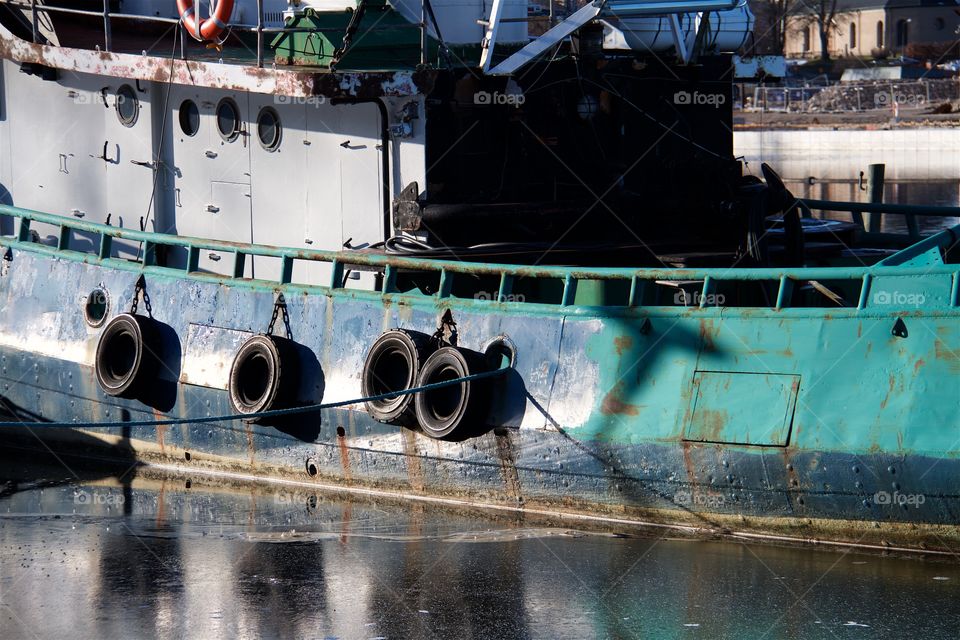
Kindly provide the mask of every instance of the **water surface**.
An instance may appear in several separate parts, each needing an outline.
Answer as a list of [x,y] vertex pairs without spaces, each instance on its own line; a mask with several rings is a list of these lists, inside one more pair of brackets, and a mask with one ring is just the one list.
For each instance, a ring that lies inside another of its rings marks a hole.
[[519,519],[457,513],[418,503],[384,504],[371,499],[265,487],[223,487],[177,477],[131,478],[81,472],[5,461],[0,496],[0,638],[265,637],[326,638],[960,638],[960,567],[957,563],[713,541],[671,540],[656,532],[642,536],[538,527]]

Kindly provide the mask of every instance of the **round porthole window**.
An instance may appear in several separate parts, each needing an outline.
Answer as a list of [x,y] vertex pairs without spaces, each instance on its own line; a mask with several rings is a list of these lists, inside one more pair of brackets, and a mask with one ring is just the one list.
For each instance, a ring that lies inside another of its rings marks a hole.
[[269,151],[275,151],[280,145],[282,134],[282,129],[279,117],[276,111],[270,107],[265,107],[259,112],[257,123],[257,131],[259,140],[262,147]]
[[239,134],[240,128],[239,111],[235,102],[232,99],[226,98],[221,100],[216,109],[217,125],[219,134],[224,140],[229,142],[235,140]]
[[116,109],[118,118],[123,125],[127,127],[133,127],[137,120],[139,112],[139,103],[134,89],[128,85],[123,85],[116,91]]
[[92,327],[98,327],[103,324],[107,316],[109,309],[109,298],[105,288],[97,287],[88,294],[84,308],[85,321]]
[[179,121],[182,132],[186,135],[192,137],[198,132],[200,124],[200,115],[198,107],[194,101],[188,99],[181,104],[179,110]]

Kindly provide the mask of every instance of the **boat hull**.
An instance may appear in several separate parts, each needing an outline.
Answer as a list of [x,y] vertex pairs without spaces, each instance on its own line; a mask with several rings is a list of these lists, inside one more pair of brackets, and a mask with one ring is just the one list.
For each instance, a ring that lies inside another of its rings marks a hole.
[[[483,435],[457,442],[433,440],[418,431],[373,421],[360,404],[315,412],[272,424],[232,421],[155,427],[136,423],[170,417],[194,419],[233,413],[224,384],[231,335],[261,333],[269,323],[278,288],[261,283],[154,271],[144,275],[153,317],[167,327],[162,367],[150,403],[106,396],[97,385],[93,362],[100,330],[85,323],[82,301],[98,287],[110,297],[110,316],[128,310],[138,275],[136,270],[13,251],[0,278],[0,375],[6,410],[31,425],[3,430],[5,446],[49,447],[62,454],[103,456],[183,470],[482,506],[614,525],[655,524],[702,532],[948,552],[960,542],[956,402],[958,364],[957,315],[951,311],[870,311],[851,309],[639,309],[627,316],[597,309],[566,309],[344,290],[324,294],[285,287],[291,334],[304,354],[298,398],[303,403],[335,402],[360,396],[359,375],[366,349],[382,331],[398,326],[431,333],[441,311],[450,310],[457,322],[461,346],[479,351],[493,337],[506,334],[517,348],[513,371],[498,384]],[[728,414],[717,420],[702,412],[717,374],[733,395],[746,375],[796,381],[784,398],[755,395],[756,407],[720,393]],[[782,429],[761,435],[750,431],[751,413],[760,421],[778,401],[788,413]],[[890,333],[897,321],[907,322],[909,338]],[[76,429],[43,427],[48,422],[77,421]],[[98,428],[106,421],[130,422],[130,427]]]

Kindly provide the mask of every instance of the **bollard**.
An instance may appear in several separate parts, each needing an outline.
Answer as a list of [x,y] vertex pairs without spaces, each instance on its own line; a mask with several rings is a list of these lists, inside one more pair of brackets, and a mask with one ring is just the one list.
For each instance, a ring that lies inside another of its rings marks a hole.
[[[868,166],[868,181],[869,203],[882,203],[884,192],[884,184],[885,164],[872,164]],[[881,227],[882,213],[870,213],[869,224],[869,232],[879,232]]]

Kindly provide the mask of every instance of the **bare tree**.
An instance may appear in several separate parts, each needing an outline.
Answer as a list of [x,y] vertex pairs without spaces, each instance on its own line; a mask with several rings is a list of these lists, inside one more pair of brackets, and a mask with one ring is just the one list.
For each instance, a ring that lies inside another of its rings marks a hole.
[[830,31],[836,27],[834,20],[837,9],[838,0],[815,0],[814,6],[816,22],[818,28],[821,46],[821,59],[827,62],[830,58],[828,44]]
[[786,49],[786,37],[789,15],[795,3],[795,0],[763,0],[768,8],[768,12],[770,23],[770,36],[776,48],[776,53],[783,55]]
[[820,43],[820,55],[822,61],[830,61],[829,40],[831,32],[835,31],[837,27],[835,20],[839,0],[797,0],[793,17],[806,29],[810,25],[815,25],[818,31]]

